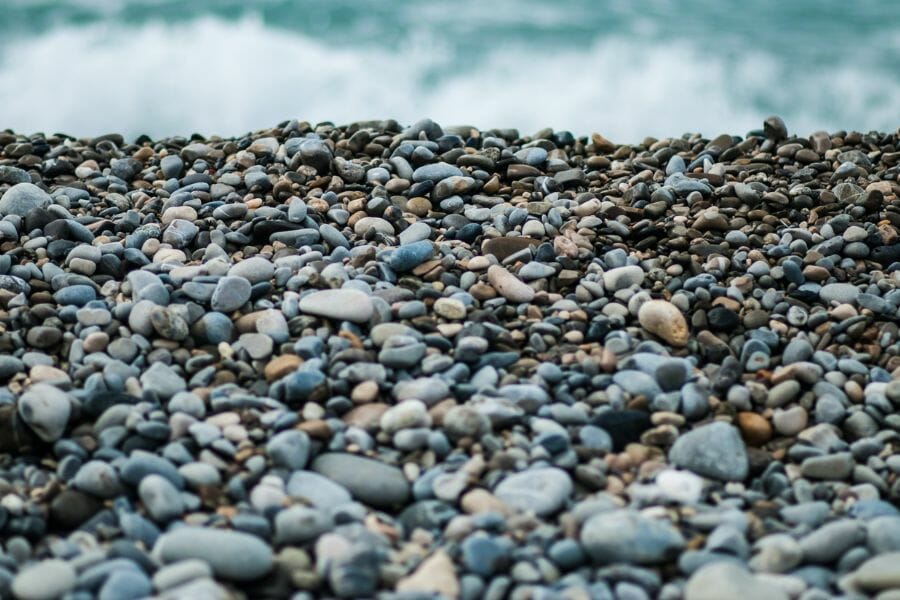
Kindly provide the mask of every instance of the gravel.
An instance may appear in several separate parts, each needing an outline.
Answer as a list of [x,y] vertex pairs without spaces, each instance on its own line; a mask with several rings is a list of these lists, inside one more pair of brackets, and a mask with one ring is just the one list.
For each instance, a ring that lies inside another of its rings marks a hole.
[[775,116],[744,136],[649,138],[630,145],[548,129],[529,136],[510,129],[445,128],[427,118],[406,128],[391,120],[335,125],[290,121],[237,138],[70,138],[60,135],[0,133],[0,596],[22,598],[421,598],[765,598],[896,597],[900,532],[900,343],[900,138],[894,133],[839,131],[796,136]]

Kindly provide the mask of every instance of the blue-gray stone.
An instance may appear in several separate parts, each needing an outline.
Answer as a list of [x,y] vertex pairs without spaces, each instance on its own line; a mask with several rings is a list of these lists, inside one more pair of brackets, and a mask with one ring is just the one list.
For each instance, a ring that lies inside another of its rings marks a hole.
[[717,422],[698,427],[681,435],[673,445],[669,453],[669,460],[672,464],[687,469],[705,477],[727,481],[743,481],[747,476],[749,468],[749,461],[745,445],[737,429],[727,423]]
[[299,370],[290,375],[285,378],[285,401],[292,403],[299,403],[304,402],[317,390],[326,383],[326,378],[324,374],[319,371],[311,370]]
[[152,585],[150,579],[141,571],[137,569],[119,569],[112,572],[103,584],[98,595],[98,600],[135,600],[149,596],[152,592]]
[[390,257],[389,262],[390,266],[395,272],[402,273],[410,271],[422,263],[430,259],[434,253],[434,245],[429,241],[423,240],[400,246],[392,251]]
[[413,181],[418,183],[429,180],[436,183],[446,178],[453,176],[462,176],[463,174],[459,168],[447,163],[440,162],[440,163],[429,164],[418,168],[413,172]]
[[239,581],[251,581],[259,578],[271,571],[273,564],[273,553],[271,548],[262,540],[254,535],[236,531],[188,526],[184,526],[173,530],[160,537],[153,549],[153,556],[162,563],[167,564],[188,559],[198,559],[206,562],[217,576],[225,579]]
[[270,439],[266,446],[267,453],[275,466],[287,468],[292,471],[305,468],[310,452],[310,440],[306,433],[296,430],[287,430],[278,433]]
[[494,490],[494,495],[509,506],[524,511],[531,511],[540,517],[553,514],[563,507],[573,488],[571,479],[567,473],[561,469],[555,468],[532,468],[506,477]]
[[223,342],[230,342],[233,338],[233,322],[224,314],[220,312],[207,312],[196,321],[192,327],[192,333],[200,343],[217,344]]
[[83,284],[71,285],[62,288],[54,293],[54,301],[61,305],[67,305],[82,306],[86,303],[96,299],[96,293],[93,287]]
[[38,208],[47,208],[52,202],[51,197],[43,190],[39,187],[29,182],[24,182],[11,186],[0,198],[0,216],[16,215],[24,217],[33,209]]
[[512,543],[508,539],[480,534],[475,534],[465,539],[461,546],[463,565],[467,571],[484,577],[490,577],[496,573],[505,570],[511,560]]
[[160,168],[166,180],[179,177],[183,169],[183,161],[177,154],[171,154],[164,157],[160,160]]
[[667,521],[646,517],[637,512],[626,509],[620,509],[600,513],[590,518],[584,525],[581,532],[581,542],[586,552],[598,564],[621,563],[633,563],[645,565],[659,564],[674,558],[684,547],[685,541],[678,529]]
[[312,469],[344,487],[359,501],[377,508],[390,508],[406,504],[410,494],[409,484],[400,469],[376,460],[353,454],[343,453],[329,453],[318,456],[313,463]]

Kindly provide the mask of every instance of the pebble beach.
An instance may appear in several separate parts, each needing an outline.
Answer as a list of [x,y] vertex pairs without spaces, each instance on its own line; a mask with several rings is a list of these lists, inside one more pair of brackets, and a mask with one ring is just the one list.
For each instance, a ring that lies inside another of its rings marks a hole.
[[900,132],[795,132],[774,115],[742,135],[651,137],[632,144],[548,129],[536,132],[383,120],[339,125],[292,120],[241,137],[91,138],[0,131],[0,597],[31,600],[338,598],[500,600],[744,600],[900,599]]

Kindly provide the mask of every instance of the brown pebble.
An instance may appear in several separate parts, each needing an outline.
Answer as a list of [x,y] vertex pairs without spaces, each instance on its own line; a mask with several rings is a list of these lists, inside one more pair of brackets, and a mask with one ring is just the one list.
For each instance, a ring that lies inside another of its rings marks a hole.
[[264,369],[264,375],[267,381],[273,381],[281,378],[293,372],[303,363],[303,359],[297,355],[285,354],[276,357],[268,362]]
[[760,415],[752,412],[740,412],[737,416],[737,424],[746,443],[752,446],[762,446],[772,438],[773,432],[772,426],[768,420]]

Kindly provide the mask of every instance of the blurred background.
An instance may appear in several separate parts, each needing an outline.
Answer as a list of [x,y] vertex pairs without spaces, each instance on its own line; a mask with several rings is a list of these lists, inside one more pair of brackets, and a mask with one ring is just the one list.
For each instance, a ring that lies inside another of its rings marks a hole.
[[237,135],[291,118],[339,123],[393,117],[406,124],[428,115],[444,125],[465,124],[483,128],[516,127],[526,134],[547,126],[585,135],[597,130],[617,142],[636,142],[648,135],[660,137],[690,132],[743,134],[758,127],[770,112],[782,115],[791,131],[806,134],[818,129],[895,130],[900,124],[900,3],[896,0],[654,0],[456,0],[452,2],[316,0],[3,0],[0,27],[0,128],[86,136],[115,131],[130,137],[202,134]]

